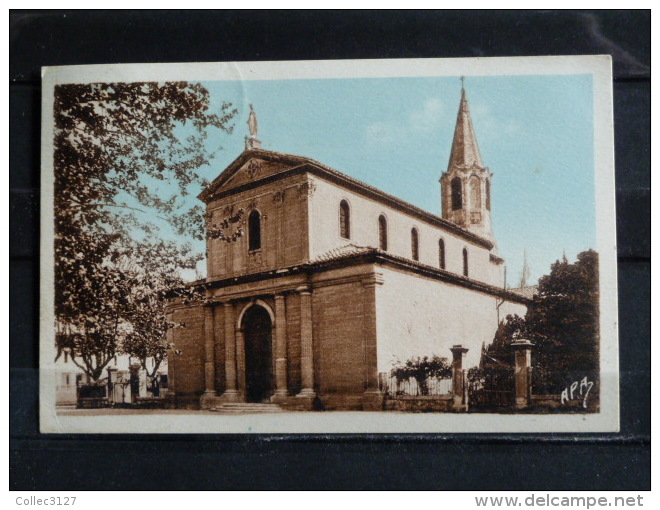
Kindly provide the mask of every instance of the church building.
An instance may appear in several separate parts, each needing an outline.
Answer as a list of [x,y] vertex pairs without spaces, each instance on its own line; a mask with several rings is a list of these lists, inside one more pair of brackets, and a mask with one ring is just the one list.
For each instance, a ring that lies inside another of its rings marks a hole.
[[483,164],[472,123],[466,93],[463,88],[448,167],[440,178],[442,216],[437,216],[309,158],[261,149],[255,112],[251,109],[246,149],[198,196],[206,205],[207,235],[207,278],[194,284],[204,291],[204,303],[173,301],[169,309],[171,320],[186,326],[169,331],[170,339],[181,353],[169,359],[169,392],[180,407],[214,408],[223,403],[272,403],[287,409],[334,409],[379,410],[383,405],[383,394],[379,386],[379,374],[388,374],[395,364],[419,356],[450,356],[450,348],[460,343],[466,350],[465,367],[478,365],[482,342],[491,342],[500,321],[508,314],[524,315],[529,298],[505,289],[504,261],[499,255],[491,224],[491,172]]

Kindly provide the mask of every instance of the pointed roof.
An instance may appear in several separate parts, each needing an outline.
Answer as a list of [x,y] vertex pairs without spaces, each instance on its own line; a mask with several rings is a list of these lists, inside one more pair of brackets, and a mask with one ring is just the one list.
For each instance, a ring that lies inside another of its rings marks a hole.
[[482,162],[472,122],[466,92],[462,86],[461,93],[461,98],[450,156],[448,170],[455,166],[462,167],[470,167],[474,165],[483,168]]
[[528,287],[527,282],[530,277],[530,270],[527,259],[527,254],[525,249],[524,251],[524,257],[523,268],[521,274],[521,278],[519,287],[523,288]]

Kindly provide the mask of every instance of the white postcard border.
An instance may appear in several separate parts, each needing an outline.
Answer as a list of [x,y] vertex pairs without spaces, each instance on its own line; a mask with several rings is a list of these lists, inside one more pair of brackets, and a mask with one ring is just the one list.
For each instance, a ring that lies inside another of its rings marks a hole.
[[[612,99],[612,64],[610,55],[590,56],[513,57],[454,59],[405,59],[159,64],[124,64],[54,67],[42,68],[42,135],[40,321],[40,428],[45,433],[250,433],[519,433],[557,432],[576,433],[617,432],[619,428],[619,399],[616,224],[615,201]],[[308,412],[235,416],[206,413],[169,412],[129,415],[74,416],[56,411],[54,359],[54,314],[53,91],[55,85],[65,83],[144,81],[283,80],[306,79],[519,75],[565,75],[569,74],[591,74],[593,78],[594,150],[597,232],[597,245],[600,267],[600,322],[601,412],[597,414],[513,414],[404,414],[364,412]]]

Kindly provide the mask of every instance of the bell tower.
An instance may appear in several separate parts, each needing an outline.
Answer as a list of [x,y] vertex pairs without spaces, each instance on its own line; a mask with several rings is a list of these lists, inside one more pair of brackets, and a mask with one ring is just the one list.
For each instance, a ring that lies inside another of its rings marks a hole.
[[472,122],[466,93],[462,78],[461,97],[449,162],[447,170],[440,178],[442,203],[442,217],[477,235],[485,238],[495,243],[491,225],[491,185],[492,175],[488,168],[483,165]]

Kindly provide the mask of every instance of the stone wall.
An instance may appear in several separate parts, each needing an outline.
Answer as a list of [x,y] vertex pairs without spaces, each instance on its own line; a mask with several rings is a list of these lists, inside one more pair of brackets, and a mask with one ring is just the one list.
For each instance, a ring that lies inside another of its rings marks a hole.
[[287,382],[289,391],[291,395],[297,395],[301,390],[301,340],[300,309],[300,295],[297,293],[286,294],[285,302],[287,349]]
[[444,396],[399,396],[386,399],[384,408],[389,411],[410,412],[449,412],[453,410],[452,403],[452,395]]
[[[388,266],[363,263],[354,265],[339,265],[314,274],[310,282],[314,355],[314,388],[325,409],[359,409],[371,376],[390,371],[397,359],[402,362],[412,357],[437,354],[449,358],[450,346],[460,343],[469,349],[466,359],[466,369],[478,363],[482,342],[491,342],[499,321],[509,313],[524,314],[526,306],[511,302],[504,302],[498,297]],[[172,320],[186,325],[172,332],[174,344],[183,353],[172,357],[171,370],[174,389],[179,400],[198,398],[204,391],[205,334],[204,323],[205,308],[201,306],[174,308]],[[286,330],[287,386],[290,395],[294,396],[302,389],[301,344],[301,295],[293,290],[284,292]],[[268,291],[275,292],[278,284],[291,286],[301,276],[263,281],[258,284],[242,284],[222,289],[222,294],[232,296],[233,323],[237,328],[240,314],[255,297],[240,298],[240,291],[257,291],[272,310],[274,302]],[[225,389],[225,306],[219,304],[213,307],[214,334],[215,390],[220,397]]]
[[316,355],[315,371],[319,382],[319,394],[338,393],[338,392],[360,394],[365,391],[364,362],[364,346],[363,329],[365,325],[362,310],[363,304],[362,297],[363,285],[358,281],[329,286],[315,289],[313,294],[314,324]]
[[[307,199],[306,176],[294,176],[226,197],[220,198],[208,204],[206,211],[212,215],[211,223],[219,224],[229,216],[230,208],[235,214],[242,208],[245,212],[243,219],[244,235],[234,242],[212,239],[207,241],[208,256],[207,267],[208,278],[212,280],[225,277],[259,272],[299,264],[308,259],[307,226]],[[261,249],[253,252],[248,251],[247,217],[254,208],[261,213]],[[233,225],[229,230],[237,228]]]
[[177,401],[181,402],[184,407],[191,405],[195,407],[198,403],[198,399],[204,389],[204,311],[202,305],[172,309],[171,321],[181,324],[185,324],[185,327],[177,328],[172,331],[172,340],[176,348],[181,354],[171,356],[169,362],[170,391],[175,393]]

